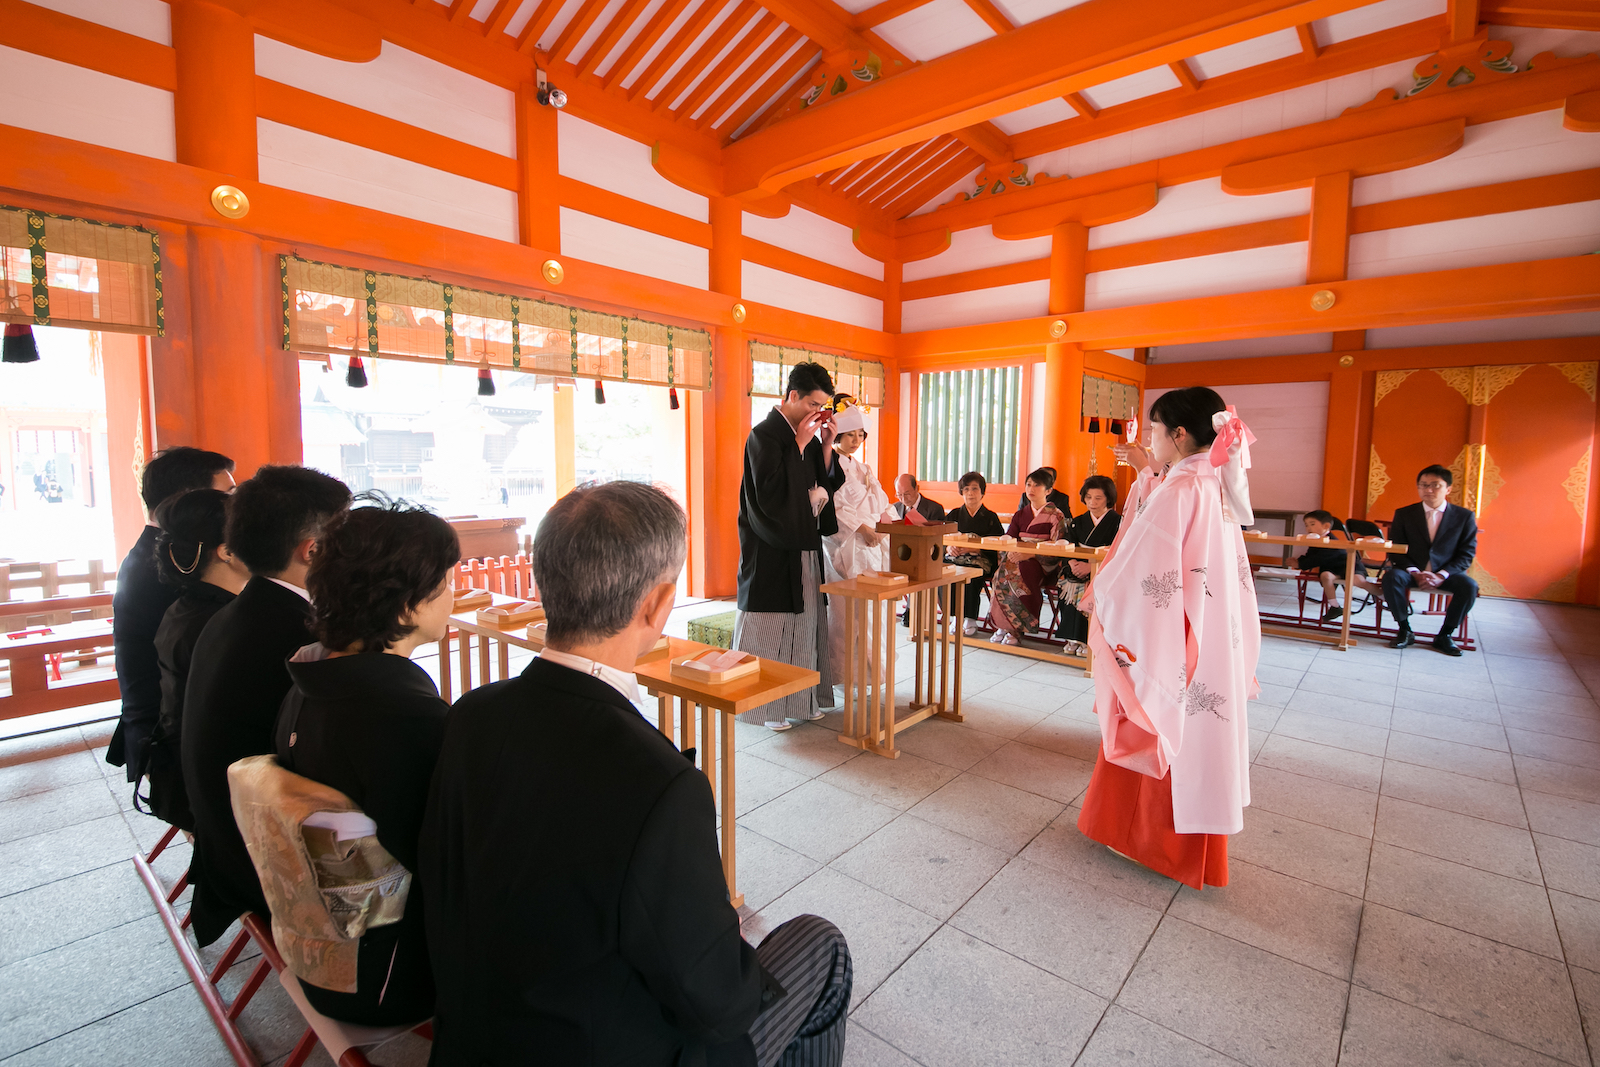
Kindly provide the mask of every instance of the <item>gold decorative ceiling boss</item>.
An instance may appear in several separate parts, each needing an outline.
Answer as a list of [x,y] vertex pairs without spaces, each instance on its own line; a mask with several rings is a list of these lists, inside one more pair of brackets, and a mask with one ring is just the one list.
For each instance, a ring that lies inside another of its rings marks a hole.
[[1067,331],[1068,326],[1064,319],[1056,319],[1050,324],[1049,331],[1051,337],[1058,339],[1064,336]]
[[1339,358],[1339,366],[1347,368],[1353,366],[1355,361],[1354,357],[1350,355],[1345,355]]
[[1330,310],[1336,304],[1336,294],[1330,290],[1324,289],[1316,292],[1311,296],[1310,305],[1313,310],[1320,312]]
[[544,279],[552,285],[560,285],[564,279],[564,269],[561,263],[553,258],[542,263],[541,272]]
[[224,217],[238,220],[248,214],[250,207],[249,199],[243,191],[231,185],[219,185],[210,193],[210,201],[215,210]]
[[731,310],[732,317],[735,323],[740,324],[745,323],[747,316],[747,310],[742,303],[735,303]]

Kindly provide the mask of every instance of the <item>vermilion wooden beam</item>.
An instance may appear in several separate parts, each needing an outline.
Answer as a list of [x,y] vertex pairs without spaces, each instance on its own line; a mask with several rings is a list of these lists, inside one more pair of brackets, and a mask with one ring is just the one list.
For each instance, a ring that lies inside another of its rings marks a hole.
[[451,6],[449,10],[449,20],[453,23],[459,25],[468,21],[471,12],[477,0],[452,0]]
[[117,77],[171,91],[175,91],[177,78],[175,53],[173,49],[141,37],[18,0],[0,0],[0,43],[63,62],[83,66]]
[[572,50],[593,25],[606,6],[606,0],[583,0],[582,5],[557,38],[548,53],[549,57],[554,60],[570,60]]
[[766,78],[726,120],[719,122],[715,128],[718,133],[723,135],[723,144],[730,143],[734,132],[738,131],[745,123],[764,109],[769,111],[782,105],[785,99],[779,92],[820,58],[821,52],[808,45],[803,45],[792,56]]
[[954,131],[951,134],[990,163],[1008,162],[1017,158],[1009,137],[991,122],[987,121]]
[[1314,60],[1319,56],[1321,49],[1317,42],[1313,28],[1309,25],[1303,23],[1296,26],[1296,30],[1301,46],[1303,56],[1308,59]]
[[965,0],[969,8],[976,14],[997,34],[1003,34],[1009,32],[1016,27],[995,5],[991,0]]
[[[969,149],[954,157],[901,196],[884,207],[884,214],[893,219],[898,219],[926,203],[931,198],[946,190],[964,175],[971,173],[985,162]],[[942,228],[930,225],[928,229]]]
[[713,99],[711,104],[694,123],[700,129],[710,128],[751,90],[757,81],[771,74],[781,58],[804,37],[799,31],[791,27],[784,30],[753,59],[742,74],[724,87]]
[[726,87],[734,72],[752,56],[781,25],[781,21],[769,12],[758,18],[755,23],[690,93],[683,103],[673,110],[680,119],[692,119],[701,104],[707,102]]
[[1169,68],[1187,90],[1193,92],[1200,88],[1201,82],[1196,76],[1186,60],[1180,60],[1167,64]]
[[612,191],[563,176],[558,178],[555,194],[561,205],[686,243],[705,248],[711,247],[712,238],[710,225],[622,195]]
[[539,6],[516,40],[517,51],[529,56],[535,51],[540,38],[549,27],[564,4],[564,0],[540,0]]
[[521,6],[523,0],[497,0],[496,5],[485,22],[484,33],[486,37],[502,33]]
[[[681,13],[694,0],[669,0],[656,13],[628,46],[604,77],[604,86],[609,89],[619,86],[639,61],[655,44]],[[595,67],[589,67],[586,56],[585,73],[595,73]],[[595,57],[594,62],[597,68],[600,59]]]
[[[656,56],[627,91],[627,97],[631,102],[644,98],[661,78],[708,28],[722,9],[722,5],[713,0],[705,0]],[[729,14],[729,19],[737,18],[742,10],[748,18],[749,0],[745,0],[736,11]]]
[[878,25],[923,6],[932,0],[881,0],[881,2],[857,14],[851,22],[856,29],[867,29]]
[[743,243],[743,259],[780,271],[881,300],[885,294],[885,284],[881,280],[745,236]]
[[[1587,336],[1494,342],[1473,342],[1362,351],[1356,358],[1356,369],[1364,371],[1424,369],[1438,367],[1480,366],[1593,361],[1593,339]],[[1194,385],[1223,386],[1247,384],[1301,382],[1326,380],[1338,369],[1341,352],[1320,353],[1157,364],[1148,365],[1145,385],[1151,389],[1170,389]]]
[[1222,170],[1222,187],[1227,192],[1244,195],[1278,192],[1304,187],[1320,176],[1344,172],[1360,177],[1404,169],[1441,158],[1456,151],[1464,142],[1465,119],[1458,117],[1439,123],[1359,138],[1268,158],[1233,164]]
[[1087,101],[1080,93],[1070,92],[1063,95],[1062,99],[1077,112],[1082,119],[1093,120],[1097,118],[1099,114],[1098,110],[1091,105]]
[[1600,12],[1590,0],[1483,0],[1479,6],[1479,21],[1499,25],[1595,31],[1600,30]]

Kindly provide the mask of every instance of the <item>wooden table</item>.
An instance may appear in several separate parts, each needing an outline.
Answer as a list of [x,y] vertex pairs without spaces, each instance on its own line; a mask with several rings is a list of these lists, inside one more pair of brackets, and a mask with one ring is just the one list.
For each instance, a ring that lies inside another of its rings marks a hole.
[[[856,578],[823,584],[821,591],[830,596],[830,612],[836,604],[844,608],[846,660],[843,673],[844,721],[838,741],[892,759],[900,755],[895,743],[896,732],[935,716],[959,723],[964,631],[951,607],[961,604],[966,582],[983,574],[979,568],[945,565],[938,578],[895,585],[864,583]],[[916,649],[914,693],[906,714],[899,715],[895,693],[895,602],[905,595],[910,597],[909,609]],[[942,609],[944,622],[935,621]]]
[[[967,534],[948,535],[944,540],[945,547],[962,551],[992,551],[1022,555],[1034,555],[1065,559],[1077,559],[1089,565],[1088,582],[1093,580],[1106,557],[1106,550],[1093,548],[1069,548],[1036,542],[1019,542],[1009,545],[982,544],[971,540]],[[990,644],[983,646],[989,650],[1081,668],[1085,677],[1092,677],[1093,658],[1085,643],[1085,656],[1072,656],[1030,647],[1024,645]]]
[[1289,546],[1332,549],[1346,552],[1345,571],[1346,605],[1337,635],[1324,631],[1320,622],[1315,626],[1307,625],[1304,619],[1273,612],[1260,612],[1263,633],[1299,638],[1327,643],[1340,650],[1345,650],[1359,642],[1351,636],[1351,620],[1350,599],[1353,595],[1356,558],[1361,553],[1381,550],[1386,553],[1405,553],[1407,545],[1368,540],[1341,540],[1270,535],[1248,536],[1244,538],[1247,552],[1251,544],[1269,544],[1285,546],[1285,558],[1291,558]]
[[10,695],[0,698],[0,720],[116,699],[120,691],[115,677],[50,686],[52,660],[78,653],[91,657],[98,655],[109,657],[112,653],[112,628],[110,619],[97,619],[28,629],[39,632],[17,631],[27,636],[0,635],[0,658],[8,662],[10,679]]
[[[674,740],[673,700],[679,701],[676,745],[682,750],[695,749],[698,763],[708,779],[721,816],[722,862],[731,903],[738,908],[745,898],[737,889],[734,718],[740,714],[818,685],[820,673],[763,658],[759,672],[720,686],[672,675],[671,661],[722,649],[685,639],[669,638],[667,648],[649,652],[636,663],[635,673],[641,687],[658,701],[658,729],[670,740]],[[479,685],[490,681],[490,644],[496,644],[500,679],[509,676],[509,651],[512,646],[538,652],[544,644],[527,636],[525,625],[503,630],[477,622],[475,609],[450,618],[460,637],[459,661],[463,692],[472,688],[470,638],[478,637]],[[441,692],[448,692],[450,672],[449,636],[440,643]],[[707,742],[702,748],[696,745],[696,708],[699,712],[699,732]],[[720,746],[714,742],[718,713],[722,716]],[[513,602],[513,598],[495,595],[495,604]]]

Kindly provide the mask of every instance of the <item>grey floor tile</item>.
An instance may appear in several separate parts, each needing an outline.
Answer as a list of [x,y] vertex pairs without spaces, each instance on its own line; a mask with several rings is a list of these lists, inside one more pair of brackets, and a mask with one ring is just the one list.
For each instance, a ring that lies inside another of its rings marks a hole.
[[1017,738],[1019,742],[1092,764],[1101,748],[1102,736],[1097,718],[1092,721],[1065,714],[1055,714],[1044,719]]
[[960,773],[956,769],[902,751],[896,759],[887,759],[868,752],[819,776],[819,780],[893,808],[904,811]]
[[802,882],[743,924],[747,938],[754,943],[784,922],[801,914],[815,914],[829,920],[843,932],[851,950],[854,972],[853,1002],[859,1005],[941,925],[939,920],[830,868],[823,868]]
[[1544,760],[1529,756],[1512,755],[1522,789],[1551,794],[1600,805],[1600,770]]
[[1581,716],[1594,716],[1597,712],[1597,701],[1592,695],[1560,694],[1519,687],[1496,685],[1494,690],[1497,701],[1502,708],[1508,707],[1557,712]]
[[1391,761],[1386,765],[1382,787],[1383,795],[1514,826],[1527,827],[1520,791],[1515,787],[1413,764]]
[[1481,721],[1450,715],[1397,706],[1391,721],[1391,729],[1395,731],[1501,751],[1508,751],[1508,746],[1505,729],[1497,723]]
[[1377,792],[1382,778],[1383,761],[1381,757],[1302,740],[1275,733],[1268,738],[1256,760],[1258,764],[1293,773]]
[[1492,680],[1497,690],[1515,688],[1527,691],[1575,696],[1588,696],[1588,691],[1576,674],[1564,662],[1550,661],[1531,662],[1528,658],[1517,656],[1496,656],[1486,655]]
[[839,742],[837,733],[809,723],[803,723],[785,732],[775,733],[768,731],[769,737],[765,740],[751,745],[740,754],[747,753],[810,777],[818,775],[859,754],[860,750]]
[[745,908],[750,912],[757,912],[818,870],[822,864],[757,833],[740,824],[736,827],[738,868],[736,885],[745,898]]
[[1187,1067],[1234,1067],[1240,1062],[1114,1004],[1106,1013],[1074,1067],[1126,1067],[1131,1064],[1144,1065],[1167,1065]]
[[1104,1001],[1061,979],[978,940],[946,926],[923,946],[855,1013],[856,1020],[927,1067],[967,1067],[978,1064],[1003,1064],[1007,1067],[1052,1067],[1074,1061],[1107,1007]]
[[1393,712],[1393,706],[1348,697],[1308,691],[1298,691],[1285,707],[1285,711],[1296,711],[1382,729],[1388,728]]
[[1305,672],[1305,668],[1281,666],[1261,661],[1257,666],[1256,677],[1259,683],[1276,685],[1291,688],[1297,687]]
[[809,776],[793,769],[763,759],[755,752],[738,752],[734,762],[736,776],[735,791],[735,818],[739,818],[810,780]]
[[1265,731],[1250,729],[1248,733],[1248,758],[1253,765],[1271,734]]
[[1330,675],[1308,672],[1302,679],[1298,688],[1299,693],[1314,693],[1351,698],[1381,705],[1394,705],[1396,686],[1394,682],[1370,681],[1361,678],[1358,669],[1347,675]]
[[1258,700],[1247,703],[1247,721],[1250,729],[1270,732],[1284,713],[1284,707],[1263,704]]
[[952,915],[1006,864],[1009,854],[911,815],[902,815],[832,862],[831,867],[943,921]]
[[1396,731],[1390,735],[1386,756],[1388,760],[1423,766],[1513,786],[1518,784],[1510,753]]
[[1589,1042],[1591,1058],[1594,1062],[1600,1062],[1600,973],[1571,966],[1569,971]]
[[914,806],[910,813],[928,821],[1012,854],[1019,851],[1064,810],[1062,803],[969,773],[964,773]]
[[[1424,649],[1427,654],[1406,659],[1416,658],[1428,666],[1421,670],[1402,669],[1395,704],[1413,707],[1418,706],[1413,692],[1423,692],[1431,694],[1442,702],[1455,698],[1484,701],[1494,695],[1486,674],[1454,670],[1454,664],[1446,664],[1445,658]],[[1439,706],[1427,710],[1442,710]]]
[[[1503,711],[1495,699],[1491,686],[1485,682],[1465,687],[1474,695],[1438,692],[1430,689],[1409,689],[1404,675],[1396,697],[1395,708],[1496,725],[1502,721]],[[1423,684],[1430,680],[1424,677]]]
[[[102,779],[94,755],[75,737],[68,741],[58,739],[56,734],[8,742],[0,748],[0,803],[66,786]],[[23,744],[45,738],[55,739],[31,746]]]
[[991,701],[985,696],[963,700],[961,711],[964,721],[960,724],[966,729],[986,733],[1002,739],[1013,739],[1028,731],[1074,698],[1074,694],[1051,687],[1035,686],[1031,688],[1049,692],[1063,698],[1060,702],[1046,701],[1047,706],[1021,707],[1010,704]]
[[1560,1061],[1358,987],[1352,990],[1348,1015],[1339,1061],[1340,1067],[1558,1067]]
[[1480,869],[1542,885],[1543,879],[1531,835],[1527,830],[1385,796],[1380,800],[1375,838],[1380,841]]
[[992,753],[970,769],[968,773],[996,781],[1065,804],[1078,800],[1086,789],[1093,771],[1093,763],[1025,743],[1013,741]]
[[1229,856],[1350,895],[1359,897],[1363,892],[1371,843],[1368,839],[1262,810],[1246,809],[1244,830],[1229,840]]
[[1230,863],[1228,887],[1208,887],[1201,893],[1183,885],[1168,911],[1169,915],[1348,981],[1354,957],[1362,904],[1361,899],[1237,860]]
[[[6,844],[0,852],[0,897],[110,865],[128,862],[135,851],[135,842],[121,814],[112,814],[89,822],[22,838]],[[0,942],[6,939],[0,932]]]
[[1257,764],[1250,769],[1251,805],[1253,809],[1268,811],[1365,837],[1371,836],[1379,795],[1373,792],[1344,786],[1318,778],[1312,778]]
[[1600,971],[1600,901],[1552,890],[1550,894],[1550,903],[1554,913],[1566,959],[1571,965],[1593,971]]
[[847,1031],[843,1067],[917,1067],[916,1062],[851,1019],[847,1026]]
[[1593,715],[1571,714],[1563,712],[1508,707],[1502,711],[1502,719],[1508,728],[1593,742],[1600,742],[1600,714]]
[[1115,855],[1106,847],[1086,836],[1075,826],[1081,810],[1071,806],[1032,841],[1020,854],[1019,858],[1057,870],[1103,890],[1157,909],[1164,909],[1172,899],[1179,885],[1176,881]]
[[896,816],[899,811],[819,781],[809,781],[738,820],[741,825],[821,863],[826,863],[849,849]]
[[1364,655],[1358,646],[1354,649],[1342,651],[1330,648],[1320,649],[1308,668],[1308,673],[1342,677],[1353,677],[1373,684],[1393,685],[1397,682],[1400,669],[1398,661],[1387,655]]
[[1273,730],[1274,734],[1383,757],[1390,732],[1384,728],[1289,709],[1280,716]]
[[23,837],[80,824],[119,813],[119,807],[104,779],[97,778],[63,786],[45,792],[35,793],[0,803],[0,844]]
[[105,1063],[108,1057],[137,1049],[139,1058],[151,1063],[183,1064],[187,1067],[232,1067],[234,1060],[223,1044],[192,987],[184,986],[154,997],[43,1044],[38,1045],[6,1061],[9,1067],[57,1067],[64,1064]]
[[968,701],[985,706],[1001,705],[1042,716],[1054,712],[1078,694],[1078,690],[1069,691],[1057,686],[1041,684],[1027,675],[1026,670],[1013,677],[1003,680],[980,691],[964,685],[963,712]]
[[1335,1063],[1348,985],[1339,979],[1170,916],[1164,919],[1119,996],[1118,1005],[1245,1063],[1263,1067],[1294,1067]]
[[1260,694],[1257,699],[1262,704],[1274,707],[1282,708],[1292,699],[1296,691],[1294,687],[1263,681],[1259,681]]
[[941,720],[931,719],[917,725],[902,735],[897,735],[897,745],[903,753],[909,753],[925,759],[961,770],[969,768],[989,753],[1005,744],[1007,739],[990,733],[968,729],[963,725]]
[[1354,984],[1569,1063],[1581,1064],[1587,1052],[1566,966],[1560,962],[1371,903],[1365,909],[1354,975]]
[[107,866],[0,898],[0,967],[37,955],[154,913],[154,906],[129,862]]
[[1476,935],[1557,959],[1561,958],[1561,944],[1557,935],[1546,890],[1540,886],[1379,842],[1374,846],[1366,893],[1367,900]]
[[1600,846],[1600,805],[1531,791],[1523,793],[1528,818],[1534,831],[1544,834]]
[[1546,885],[1551,888],[1600,900],[1600,847],[1536,833],[1534,837]]
[[1600,769],[1600,743],[1538,732],[1508,728],[1507,733],[1512,750],[1519,755],[1530,756],[1553,762],[1570,764],[1590,769]]
[[1009,864],[951,919],[949,924],[1107,999],[1114,997],[1161,918],[1161,911],[1104,892],[1051,868],[1018,859]]

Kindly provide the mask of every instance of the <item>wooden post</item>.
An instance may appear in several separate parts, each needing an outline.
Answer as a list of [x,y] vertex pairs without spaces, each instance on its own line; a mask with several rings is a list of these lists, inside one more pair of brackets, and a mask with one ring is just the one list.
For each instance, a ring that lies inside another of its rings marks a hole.
[[[1057,484],[1077,485],[1087,470],[1087,443],[1081,430],[1082,386],[1084,355],[1081,345],[1054,343],[1045,345],[1046,380],[1044,402],[1044,462],[1057,468]],[[1088,229],[1081,223],[1068,221],[1053,228],[1050,262],[1049,314],[1064,315],[1084,311]],[[1024,388],[1031,388],[1031,382],[1024,381]]]
[[557,385],[554,390],[555,487],[557,497],[566,496],[575,486],[575,453],[574,402],[575,386]]

